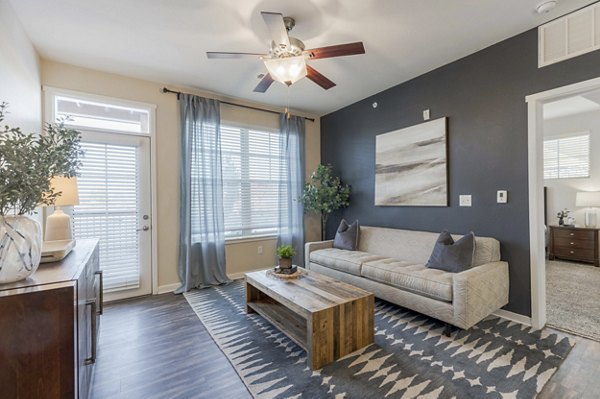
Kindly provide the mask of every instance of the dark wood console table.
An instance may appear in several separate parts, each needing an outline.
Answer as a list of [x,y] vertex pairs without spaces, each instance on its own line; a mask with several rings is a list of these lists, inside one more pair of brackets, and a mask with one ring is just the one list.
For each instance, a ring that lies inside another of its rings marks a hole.
[[550,261],[556,258],[587,263],[593,263],[596,267],[600,266],[599,245],[599,233],[600,229],[596,228],[569,227],[555,226],[550,226],[550,232],[551,236],[549,257]]
[[41,264],[37,271],[29,278],[19,282],[0,285],[0,398],[82,398],[88,398],[92,370],[96,355],[96,343],[99,324],[99,316],[102,312],[102,275],[99,269],[99,258],[98,239],[84,239],[78,241],[72,252],[60,262]]

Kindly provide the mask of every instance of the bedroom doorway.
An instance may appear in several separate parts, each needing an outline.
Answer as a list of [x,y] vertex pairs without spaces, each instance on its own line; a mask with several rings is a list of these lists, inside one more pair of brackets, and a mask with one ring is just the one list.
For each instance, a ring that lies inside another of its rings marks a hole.
[[527,97],[529,120],[529,190],[531,271],[532,281],[532,325],[537,329],[546,325],[600,341],[600,292],[596,299],[590,298],[598,292],[596,284],[600,284],[600,269],[598,265],[598,253],[600,224],[586,217],[586,209],[594,205],[595,196],[600,197],[600,165],[595,159],[600,151],[600,116],[600,78],[579,83],[532,95]]

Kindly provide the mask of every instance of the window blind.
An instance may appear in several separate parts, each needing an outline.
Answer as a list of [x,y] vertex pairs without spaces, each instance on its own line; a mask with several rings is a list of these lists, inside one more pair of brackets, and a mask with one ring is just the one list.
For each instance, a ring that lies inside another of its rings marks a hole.
[[590,169],[590,135],[587,133],[564,137],[544,140],[544,179],[560,179],[589,177]]
[[100,238],[100,267],[104,274],[104,288],[107,292],[125,289],[138,288],[140,284],[139,236],[137,231],[139,190],[137,149],[133,146],[101,144],[82,142],[82,147],[85,152],[78,181],[80,204],[73,208],[73,233],[76,239],[85,238]]
[[281,136],[279,132],[264,131],[221,125],[221,145],[222,151],[225,236],[229,238],[255,235],[276,234],[278,230],[279,219],[279,212],[287,212],[287,185],[284,184],[286,159],[281,152]]

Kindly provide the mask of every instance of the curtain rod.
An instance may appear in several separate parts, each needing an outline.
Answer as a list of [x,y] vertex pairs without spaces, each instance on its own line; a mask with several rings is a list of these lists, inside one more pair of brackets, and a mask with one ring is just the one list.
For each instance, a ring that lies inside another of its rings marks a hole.
[[[279,112],[252,106],[245,105],[224,101],[219,101],[224,104],[225,104],[244,108],[261,111],[276,114],[280,114]],[[176,94],[178,99],[182,92],[178,91],[171,90],[165,87],[163,87],[162,92],[165,93],[171,93]],[[314,122],[315,120],[314,118],[304,117],[304,119]]]

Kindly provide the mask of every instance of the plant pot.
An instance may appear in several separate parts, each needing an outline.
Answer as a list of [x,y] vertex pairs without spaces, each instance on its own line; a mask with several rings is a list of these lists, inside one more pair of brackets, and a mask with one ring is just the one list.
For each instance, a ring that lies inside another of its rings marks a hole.
[[42,243],[42,232],[40,224],[36,221],[26,216],[0,216],[0,283],[10,283],[25,279],[34,273],[40,264]]
[[279,267],[283,269],[288,269],[292,267],[292,258],[279,258]]

